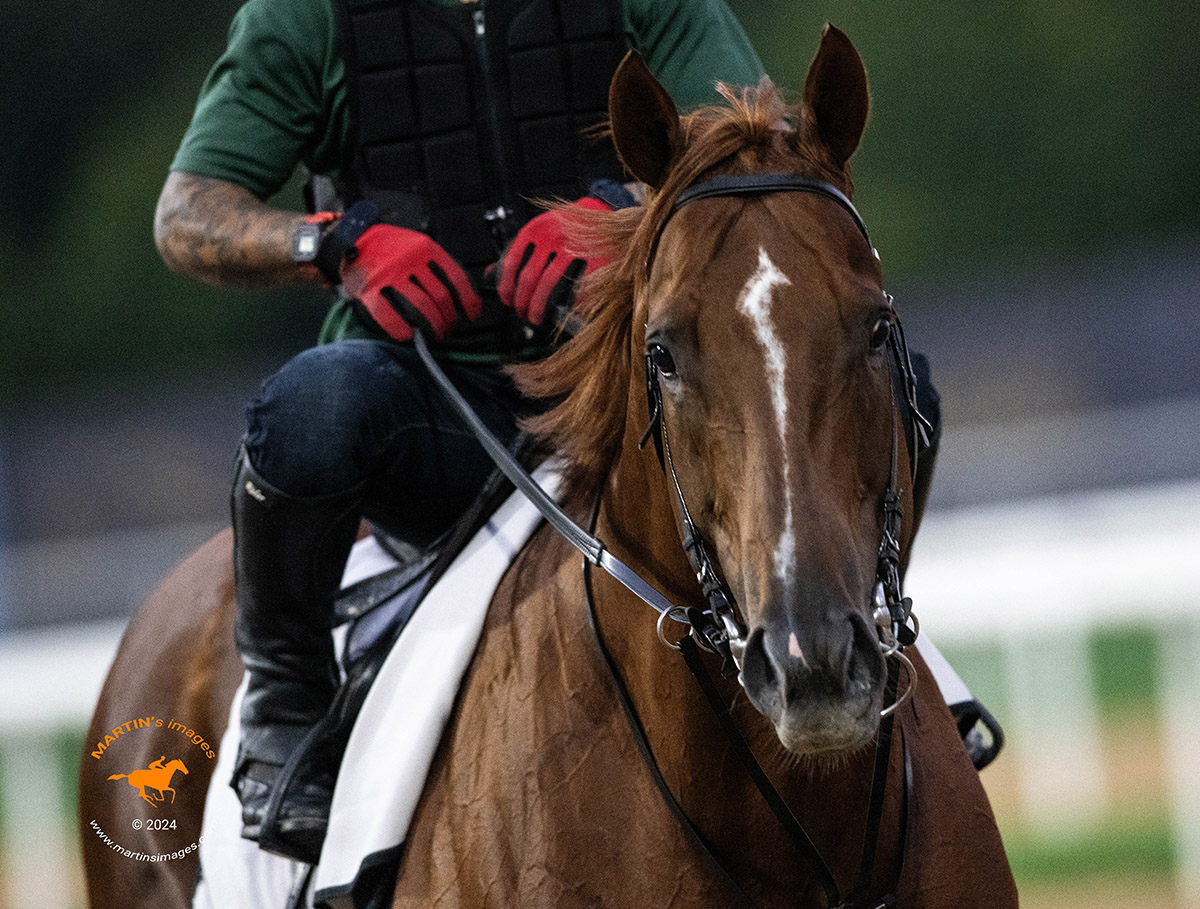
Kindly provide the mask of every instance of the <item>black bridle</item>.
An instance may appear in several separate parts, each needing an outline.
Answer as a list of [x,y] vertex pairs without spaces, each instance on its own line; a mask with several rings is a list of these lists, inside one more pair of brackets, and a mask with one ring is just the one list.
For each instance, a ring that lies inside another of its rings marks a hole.
[[[671,456],[658,370],[648,353],[645,366],[650,422],[641,444],[653,438],[664,470],[669,476],[673,502],[680,521],[683,546],[708,605],[708,610],[674,604],[615,556],[593,535],[599,511],[598,500],[591,533],[572,521],[492,434],[437,365],[421,332],[414,333],[415,349],[434,380],[505,475],[520,489],[564,538],[583,553],[585,586],[589,617],[635,739],[666,802],[723,877],[746,902],[753,903],[690,820],[662,778],[619,670],[608,652],[594,615],[589,567],[598,566],[659,612],[658,633],[664,643],[681,651],[741,764],[804,858],[824,892],[828,909],[882,909],[892,905],[900,874],[886,896],[868,900],[889,767],[894,713],[915,688],[916,672],[901,650],[914,642],[917,634],[911,600],[901,595],[899,572],[903,510],[898,479],[900,434],[896,427],[897,385],[910,418],[904,430],[913,479],[916,475],[918,452],[932,428],[917,406],[916,379],[898,317],[889,335],[892,426],[889,478],[882,500],[883,524],[871,607],[885,658],[894,657],[907,668],[908,688],[897,700],[898,665],[890,661],[884,708],[875,747],[875,762],[859,876],[852,894],[843,902],[833,875],[803,827],[770,782],[730,715],[700,656],[701,649],[721,655],[724,669],[739,668],[747,634],[730,593],[686,505]],[[645,266],[648,277],[658,240],[671,216],[686,204],[708,198],[804,191],[833,201],[850,215],[869,246],[865,225],[849,199],[830,183],[796,174],[723,175],[691,186],[679,195],[653,238]],[[912,762],[900,730],[905,780],[904,815],[900,835],[901,871],[911,818]],[[669,641],[663,628],[666,618],[685,625],[689,631],[678,642]]]
[[[681,529],[682,544],[709,606],[708,614],[696,615],[696,611],[678,609],[665,616],[688,626],[706,649],[717,651],[740,667],[747,632],[729,591],[686,504],[671,455],[665,420],[659,370],[650,351],[645,354],[645,375],[650,420],[641,444],[653,439],[660,463],[670,480],[673,501]],[[912,600],[901,595],[899,572],[901,554],[900,539],[903,511],[898,480],[899,434],[893,417],[888,485],[882,498],[883,530],[878,552],[872,614],[882,636],[884,653],[905,660],[900,651],[915,640],[916,632],[907,626],[912,616]],[[831,200],[848,213],[870,248],[870,239],[864,222],[847,195],[825,181],[789,172],[718,176],[687,188],[676,198],[652,241],[646,263],[648,278],[659,239],[671,217],[685,205],[699,200],[733,196],[757,196],[787,192],[803,192]],[[933,428],[917,407],[916,378],[899,318],[895,315],[887,342],[892,355],[892,408],[895,412],[895,385],[899,385],[911,421],[904,435],[913,437],[908,446],[912,479],[916,477],[919,452]]]

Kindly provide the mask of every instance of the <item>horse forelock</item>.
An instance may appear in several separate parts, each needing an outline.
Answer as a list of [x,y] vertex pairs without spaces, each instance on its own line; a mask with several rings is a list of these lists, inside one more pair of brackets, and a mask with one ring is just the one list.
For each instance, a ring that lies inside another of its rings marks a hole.
[[679,195],[692,184],[716,175],[776,171],[801,173],[826,180],[849,195],[854,191],[848,170],[834,164],[812,129],[806,128],[803,106],[789,104],[766,76],[756,87],[739,88],[717,85],[727,104],[703,107],[681,119],[683,140],[664,183],[643,205],[614,212],[571,211],[573,243],[580,250],[598,251],[609,262],[585,278],[579,286],[577,312],[584,324],[577,334],[547,359],[510,368],[514,379],[525,395],[553,403],[548,410],[525,421],[525,428],[565,460],[564,490],[568,498],[594,493],[619,454],[626,423],[636,303],[646,282],[646,263]]

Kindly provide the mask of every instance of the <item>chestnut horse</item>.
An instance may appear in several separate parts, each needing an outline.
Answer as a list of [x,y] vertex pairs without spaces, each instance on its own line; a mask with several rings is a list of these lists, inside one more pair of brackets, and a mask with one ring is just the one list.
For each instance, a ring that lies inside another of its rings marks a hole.
[[[655,634],[654,611],[608,576],[584,569],[572,548],[546,526],[535,535],[503,579],[409,832],[391,902],[394,907],[787,906],[1016,907],[1016,890],[990,807],[949,713],[917,652],[898,682],[912,693],[893,714],[891,739],[878,738],[890,690],[885,629],[876,630],[881,542],[893,517],[900,556],[906,561],[924,497],[912,487],[903,408],[889,372],[895,314],[881,284],[881,268],[851,205],[847,162],[865,127],[869,99],[861,60],[844,34],[827,26],[798,107],[786,108],[769,82],[683,119],[638,57],[625,60],[611,86],[611,130],[622,160],[650,190],[646,206],[589,217],[588,238],[614,255],[587,286],[583,329],[548,360],[515,371],[528,393],[560,402],[531,427],[566,458],[569,509],[594,525],[611,552],[673,601],[703,611],[707,606],[679,537],[686,511],[737,606],[728,623],[741,670],[737,679],[721,676],[711,655],[699,658],[769,784],[761,789],[683,659]],[[194,555],[151,598],[129,628],[97,710],[90,741],[129,715],[158,710],[217,740],[241,671],[233,648],[229,540],[225,535]],[[86,772],[81,792],[86,864],[93,906],[187,906],[195,877],[192,859],[139,867],[105,849],[87,824],[113,813]],[[683,195],[690,187],[739,185],[755,174],[792,175],[823,190]],[[769,805],[774,797],[802,825],[810,850]],[[662,462],[646,440],[657,428],[667,456]],[[165,737],[148,737],[142,751],[158,753]]]

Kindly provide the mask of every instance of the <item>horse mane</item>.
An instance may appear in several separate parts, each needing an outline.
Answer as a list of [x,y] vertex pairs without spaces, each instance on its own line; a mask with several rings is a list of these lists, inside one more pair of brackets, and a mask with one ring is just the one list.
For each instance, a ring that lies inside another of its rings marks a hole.
[[824,179],[851,195],[853,187],[848,170],[837,166],[809,124],[813,114],[802,105],[789,105],[766,76],[757,86],[737,89],[719,83],[716,87],[728,104],[703,107],[681,118],[683,140],[663,185],[641,205],[609,213],[568,208],[569,202],[553,206],[568,213],[573,245],[609,261],[580,282],[575,311],[583,327],[548,358],[509,368],[516,385],[526,396],[549,403],[547,409],[523,421],[524,429],[565,460],[564,493],[568,499],[595,492],[620,453],[626,423],[635,303],[646,280],[645,265],[653,244],[681,191],[702,179],[720,174],[774,171],[801,172]]

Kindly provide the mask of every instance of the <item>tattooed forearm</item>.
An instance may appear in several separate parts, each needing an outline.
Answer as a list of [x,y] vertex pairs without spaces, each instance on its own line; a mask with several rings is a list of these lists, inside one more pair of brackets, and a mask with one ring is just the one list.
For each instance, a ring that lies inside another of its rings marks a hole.
[[248,289],[283,285],[318,280],[313,270],[299,268],[291,259],[291,240],[296,227],[305,220],[303,215],[271,209],[246,189],[226,181],[177,172],[169,175],[159,200],[155,216],[154,231],[156,245],[164,261],[172,269],[218,286]]

